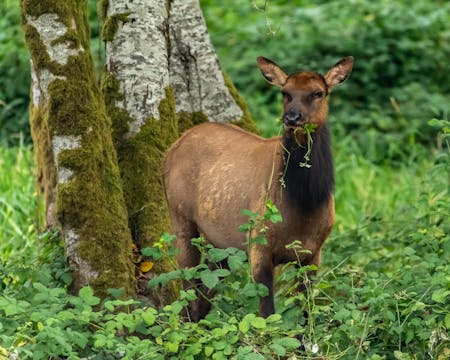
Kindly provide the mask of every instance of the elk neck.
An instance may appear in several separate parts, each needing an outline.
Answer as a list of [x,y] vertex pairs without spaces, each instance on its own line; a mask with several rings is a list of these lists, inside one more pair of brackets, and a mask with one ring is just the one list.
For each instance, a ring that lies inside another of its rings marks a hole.
[[284,149],[281,173],[282,181],[285,185],[285,195],[288,203],[295,206],[304,213],[311,213],[318,209],[329,201],[333,192],[334,184],[334,174],[329,131],[324,123],[316,129],[311,135],[313,139],[310,157],[310,161],[311,167],[302,167],[299,163],[304,163],[307,150],[306,136],[301,135],[301,139],[297,138],[293,131],[285,130],[282,138],[282,142]]

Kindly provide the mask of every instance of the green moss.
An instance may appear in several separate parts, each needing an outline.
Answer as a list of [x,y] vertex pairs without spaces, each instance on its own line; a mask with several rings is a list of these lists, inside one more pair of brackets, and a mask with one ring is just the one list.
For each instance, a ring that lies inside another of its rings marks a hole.
[[73,49],[77,49],[81,47],[81,45],[79,37],[75,29],[71,29],[69,28],[65,34],[54,40],[49,44],[52,46],[62,43],[67,43],[69,44],[69,48]]
[[105,18],[101,33],[103,41],[112,41],[119,28],[120,23],[125,23],[129,21],[127,17],[131,14],[128,12],[126,13],[121,13],[115,14],[106,18]]
[[191,113],[185,112],[179,112],[178,114],[177,112],[178,118],[178,131],[180,135],[187,130],[196,125],[209,121],[207,116],[202,112],[195,112]]
[[[70,22],[69,21],[70,15],[74,13],[74,8],[70,2],[66,1],[44,0],[35,1],[25,0],[21,0],[22,20],[24,24],[24,14],[29,15],[34,17],[38,17],[43,14],[58,14],[59,20],[69,27]],[[81,1],[84,3],[86,1]]]
[[118,90],[118,83],[112,75],[107,73],[103,78],[102,85],[108,110],[112,121],[114,134],[114,141],[118,154],[124,190],[134,242],[140,247],[150,246],[157,241],[162,233],[171,229],[167,213],[161,179],[161,167],[162,159],[167,148],[177,137],[178,133],[173,90],[169,87],[166,91],[166,97],[160,104],[159,109],[161,116],[161,120],[148,119],[137,134],[132,135],[128,134],[128,124],[132,120],[125,110],[115,107],[115,100],[120,100],[122,96]]
[[109,0],[99,0],[98,2],[97,9],[100,20],[103,21],[106,19],[109,5]]
[[247,105],[244,100],[239,93],[231,80],[226,74],[223,74],[225,82],[225,84],[230,92],[231,95],[243,112],[243,115],[241,119],[233,123],[240,127],[256,134],[260,134],[258,129],[253,121]]
[[[65,42],[72,38],[75,48],[81,43],[85,50],[89,48],[88,26],[85,1],[71,2],[40,1],[34,2],[23,0],[22,5],[22,17],[24,31],[33,62],[38,72],[44,68],[56,75],[64,76],[64,80],[56,79],[48,85],[48,103],[44,106],[36,108],[31,107],[30,120],[34,135],[39,171],[42,176],[42,185],[49,193],[56,190],[56,211],[59,222],[65,231],[71,229],[79,236],[77,253],[99,276],[90,283],[98,296],[106,296],[108,288],[124,287],[126,295],[133,295],[135,290],[134,268],[131,261],[132,247],[116,154],[110,134],[110,124],[93,71],[93,61],[88,51],[82,51],[76,56],[71,56],[64,66],[51,61],[37,31],[25,21],[27,15],[38,16],[44,13],[56,12],[61,22],[75,21],[75,30],[70,30],[55,42]],[[82,135],[82,143],[80,148],[61,151],[58,160],[59,166],[70,168],[75,173],[70,182],[57,184],[52,149],[52,138],[58,135]],[[75,280],[81,278],[80,274],[74,273]],[[75,290],[81,284],[75,281]]]
[[27,46],[36,69],[40,69],[47,65],[51,63],[50,57],[46,51],[45,46],[42,41],[36,29],[30,25],[26,24],[22,24],[22,27],[24,34]]
[[[175,111],[175,99],[172,87],[166,88],[166,96],[159,106],[160,120],[149,118],[137,134],[129,134],[129,123],[133,120],[125,110],[115,106],[116,101],[122,100],[124,96],[120,93],[118,80],[110,73],[105,72],[101,85],[109,115],[113,125],[113,137],[118,155],[120,169],[125,199],[129,216],[129,226],[132,232],[133,241],[140,248],[152,246],[164,232],[170,231],[170,221],[164,193],[161,174],[162,160],[165,152],[170,145],[178,136],[178,117]],[[176,286],[174,285],[163,293],[159,290],[151,292],[151,299],[157,303],[166,303],[175,298]],[[163,260],[156,263],[152,271],[157,274],[171,270],[169,263]]]

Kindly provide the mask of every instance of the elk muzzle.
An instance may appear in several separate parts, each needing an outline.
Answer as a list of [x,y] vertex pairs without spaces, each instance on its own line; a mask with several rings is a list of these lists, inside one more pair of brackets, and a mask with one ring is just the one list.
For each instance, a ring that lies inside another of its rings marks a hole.
[[302,113],[294,110],[288,110],[283,116],[283,121],[286,126],[288,126],[292,127],[300,125],[303,121],[304,117],[303,117]]

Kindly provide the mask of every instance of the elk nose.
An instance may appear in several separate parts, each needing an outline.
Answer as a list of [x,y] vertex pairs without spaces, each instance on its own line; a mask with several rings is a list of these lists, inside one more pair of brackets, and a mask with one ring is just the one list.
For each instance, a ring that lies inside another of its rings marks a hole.
[[286,125],[293,126],[297,125],[298,122],[302,119],[302,115],[299,113],[292,111],[290,111],[286,113],[284,117],[284,121]]

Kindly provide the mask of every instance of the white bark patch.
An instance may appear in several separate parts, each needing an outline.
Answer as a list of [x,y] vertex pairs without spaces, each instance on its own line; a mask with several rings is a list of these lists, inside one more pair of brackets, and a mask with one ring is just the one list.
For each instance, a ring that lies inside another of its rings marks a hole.
[[94,271],[87,262],[80,257],[78,253],[79,236],[74,229],[69,229],[64,231],[65,235],[66,254],[70,262],[70,265],[74,268],[76,273],[80,276],[80,286],[84,286],[89,284],[99,276],[98,272]]
[[57,168],[57,173],[58,183],[66,183],[70,181],[74,173],[71,169],[59,166]]
[[243,113],[232,97],[226,86],[215,51],[210,40],[198,0],[172,0],[171,4],[170,25],[170,37],[172,53],[170,59],[170,80],[175,90],[177,111],[195,112],[202,111],[211,121],[226,122],[241,120]]
[[31,77],[32,81],[31,86],[31,96],[33,103],[34,107],[38,107],[40,102],[44,100],[42,92],[40,88],[40,82],[38,77],[32,60],[30,60]]
[[[76,56],[81,51],[85,51],[82,47],[75,49],[71,48],[71,43],[67,41],[55,44],[51,44],[55,40],[66,34],[68,27],[58,20],[59,18],[57,14],[44,14],[38,17],[26,16],[27,22],[37,30],[51,60],[63,65],[67,63],[69,56]],[[75,29],[75,22],[72,20],[71,28]]]
[[160,103],[165,97],[165,89],[169,84],[168,61],[168,53],[165,35],[166,31],[168,14],[165,1],[152,1],[144,0],[124,1],[113,0],[109,1],[108,16],[116,14],[129,13],[128,22],[121,24],[112,42],[107,42],[106,57],[107,69],[116,77],[120,85],[120,90],[124,97],[123,101],[116,103],[118,107],[124,108],[134,120],[130,125],[130,134],[136,134],[149,117],[160,119],[158,108]]
[[59,135],[55,135],[52,140],[52,148],[57,170],[58,183],[66,183],[72,179],[74,172],[70,169],[59,165],[58,157],[61,151],[75,149],[81,147],[81,136],[66,135],[64,136]]
[[31,64],[32,90],[32,95],[31,95],[34,107],[38,107],[41,103],[41,105],[45,105],[49,97],[48,94],[48,86],[53,80],[58,79],[66,80],[66,78],[62,76],[57,76],[53,74],[48,70],[44,68],[38,73],[35,69],[33,62],[31,60]]
[[67,135],[55,135],[52,140],[52,145],[54,158],[57,162],[59,153],[64,150],[68,150],[78,148],[81,146],[81,136]]

